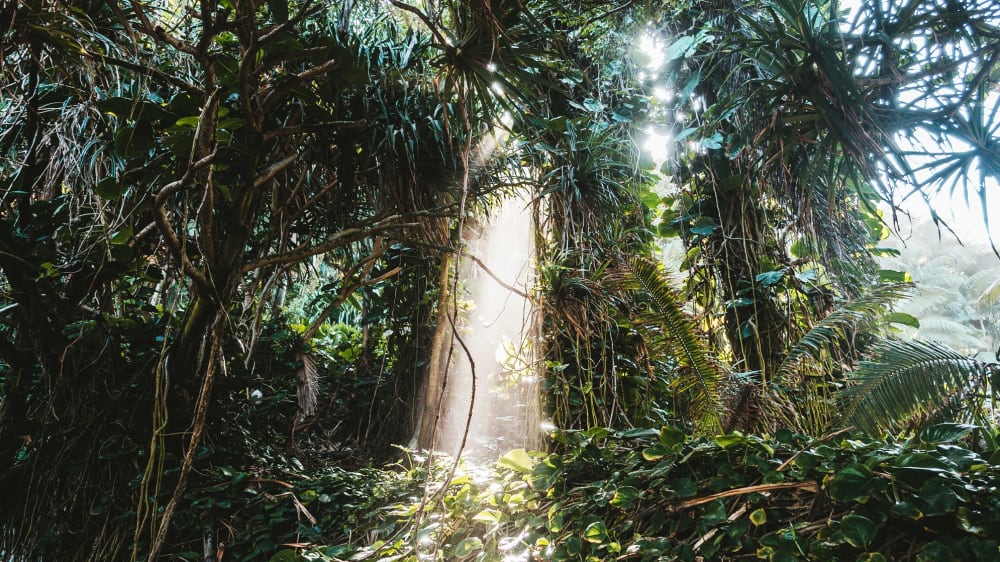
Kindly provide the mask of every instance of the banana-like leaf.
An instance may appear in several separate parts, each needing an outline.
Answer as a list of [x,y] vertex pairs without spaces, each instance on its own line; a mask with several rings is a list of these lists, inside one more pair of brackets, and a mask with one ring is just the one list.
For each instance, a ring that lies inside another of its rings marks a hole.
[[905,424],[910,424],[942,412],[950,404],[958,403],[971,396],[973,390],[986,388],[990,368],[988,364],[966,356],[940,343],[915,340],[909,341],[889,340],[879,346],[873,360],[861,362],[858,370],[850,375],[840,397],[845,405],[844,421],[872,435],[877,435]]
[[707,343],[699,333],[692,319],[682,308],[683,299],[678,291],[674,288],[658,263],[639,257],[629,257],[621,260],[618,265],[618,278],[625,289],[639,291],[650,299],[649,312],[634,319],[636,328],[643,336],[652,354],[663,353],[674,359],[679,365],[676,387],[690,399],[690,413],[696,426],[705,433],[721,430],[724,408],[722,397],[723,377],[721,369],[710,353]]

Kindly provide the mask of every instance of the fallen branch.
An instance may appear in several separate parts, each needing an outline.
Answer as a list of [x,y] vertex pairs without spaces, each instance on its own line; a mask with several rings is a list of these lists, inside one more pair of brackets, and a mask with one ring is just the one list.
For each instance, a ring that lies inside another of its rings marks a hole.
[[691,499],[681,502],[675,509],[686,509],[711,502],[717,499],[728,497],[738,496],[753,493],[766,493],[771,491],[791,489],[798,489],[808,491],[814,493],[818,492],[819,488],[818,484],[813,481],[805,481],[801,482],[787,482],[753,485],[724,491],[709,495]]

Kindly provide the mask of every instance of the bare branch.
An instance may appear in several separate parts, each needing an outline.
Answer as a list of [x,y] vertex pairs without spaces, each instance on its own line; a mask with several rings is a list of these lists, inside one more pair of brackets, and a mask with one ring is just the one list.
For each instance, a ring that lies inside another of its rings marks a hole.
[[156,68],[117,58],[90,52],[83,53],[89,58],[138,72],[161,80],[194,95],[201,96],[205,94],[204,90],[193,84],[185,81],[177,77],[163,72]]
[[185,53],[196,56],[199,54],[196,48],[167,33],[161,26],[154,25],[148,17],[140,3],[135,0],[130,0],[130,4],[139,20],[141,25],[140,30],[145,34],[153,38],[159,39],[178,50]]
[[244,265],[242,269],[243,273],[271,265],[290,263],[300,261],[313,256],[328,252],[333,249],[368,237],[374,234],[384,231],[418,226],[418,223],[400,223],[396,222],[401,215],[394,215],[368,225],[362,225],[346,228],[336,233],[320,244],[310,245],[304,245],[285,253],[272,255]]
[[[385,252],[387,248],[379,237],[375,243],[371,254],[362,261],[357,263],[342,276],[343,283],[336,299],[324,308],[322,312],[303,334],[303,338],[308,341],[334,310],[341,305],[353,294],[363,286],[369,286],[397,274],[402,268],[397,267],[373,280],[364,280],[368,276],[377,261]],[[355,272],[363,265],[365,270],[359,275],[355,276]]]
[[298,158],[298,154],[292,154],[269,167],[264,173],[255,180],[253,186],[255,189],[261,187],[274,178],[279,173],[293,164]]
[[330,121],[313,124],[306,124],[287,127],[270,131],[264,135],[263,140],[265,142],[281,136],[289,136],[297,134],[329,130],[330,128],[353,129],[363,128],[367,123],[366,119],[346,121]]
[[525,299],[531,301],[531,296],[525,292],[507,283],[501,279],[479,258],[471,254],[463,252],[463,257],[470,259],[488,275],[497,282],[500,286]]
[[425,25],[431,32],[439,43],[446,46],[449,44],[445,37],[441,33],[426,14],[417,8],[398,0],[390,0],[390,4],[398,8],[416,15]]

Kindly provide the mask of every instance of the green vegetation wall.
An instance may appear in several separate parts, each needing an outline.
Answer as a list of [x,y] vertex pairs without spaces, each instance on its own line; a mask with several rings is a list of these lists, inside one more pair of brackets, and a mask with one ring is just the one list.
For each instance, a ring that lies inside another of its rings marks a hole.
[[[0,493],[0,552],[16,559],[146,559],[209,548],[231,503],[204,490],[257,478],[262,490],[283,471],[298,475],[332,464],[348,467],[386,459],[430,416],[418,407],[435,369],[435,332],[459,313],[461,285],[454,277],[466,221],[486,214],[517,190],[530,195],[535,216],[535,240],[540,368],[551,421],[559,428],[593,431],[667,425],[703,435],[735,428],[773,432],[784,425],[816,435],[843,424],[844,403],[865,416],[868,431],[900,430],[938,415],[919,403],[964,404],[996,368],[933,344],[884,343],[884,313],[907,289],[901,272],[879,271],[872,259],[893,220],[875,207],[907,192],[962,191],[981,198],[999,171],[995,90],[1000,49],[997,15],[990,2],[862,4],[848,20],[837,2],[806,0],[622,2],[477,0],[470,2],[207,0],[197,3],[97,0],[31,0],[0,6]],[[679,237],[685,249],[681,280],[674,281],[654,258],[664,237]],[[660,163],[643,157],[636,142],[648,126],[664,132],[670,155]],[[647,64],[634,46],[648,40],[663,60]],[[902,372],[912,393],[897,393]]]

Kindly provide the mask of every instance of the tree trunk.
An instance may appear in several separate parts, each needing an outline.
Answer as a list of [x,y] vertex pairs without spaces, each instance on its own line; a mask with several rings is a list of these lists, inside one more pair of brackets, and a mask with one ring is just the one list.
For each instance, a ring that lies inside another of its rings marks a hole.
[[443,414],[442,407],[447,386],[448,365],[450,361],[452,341],[451,335],[452,331],[450,318],[451,310],[449,303],[451,292],[450,288],[453,257],[450,253],[442,256],[439,284],[439,295],[437,311],[437,322],[433,339],[430,361],[429,360],[423,390],[420,394],[420,406],[418,410],[418,426],[413,442],[418,449],[432,449],[435,444],[436,430],[439,420]]

